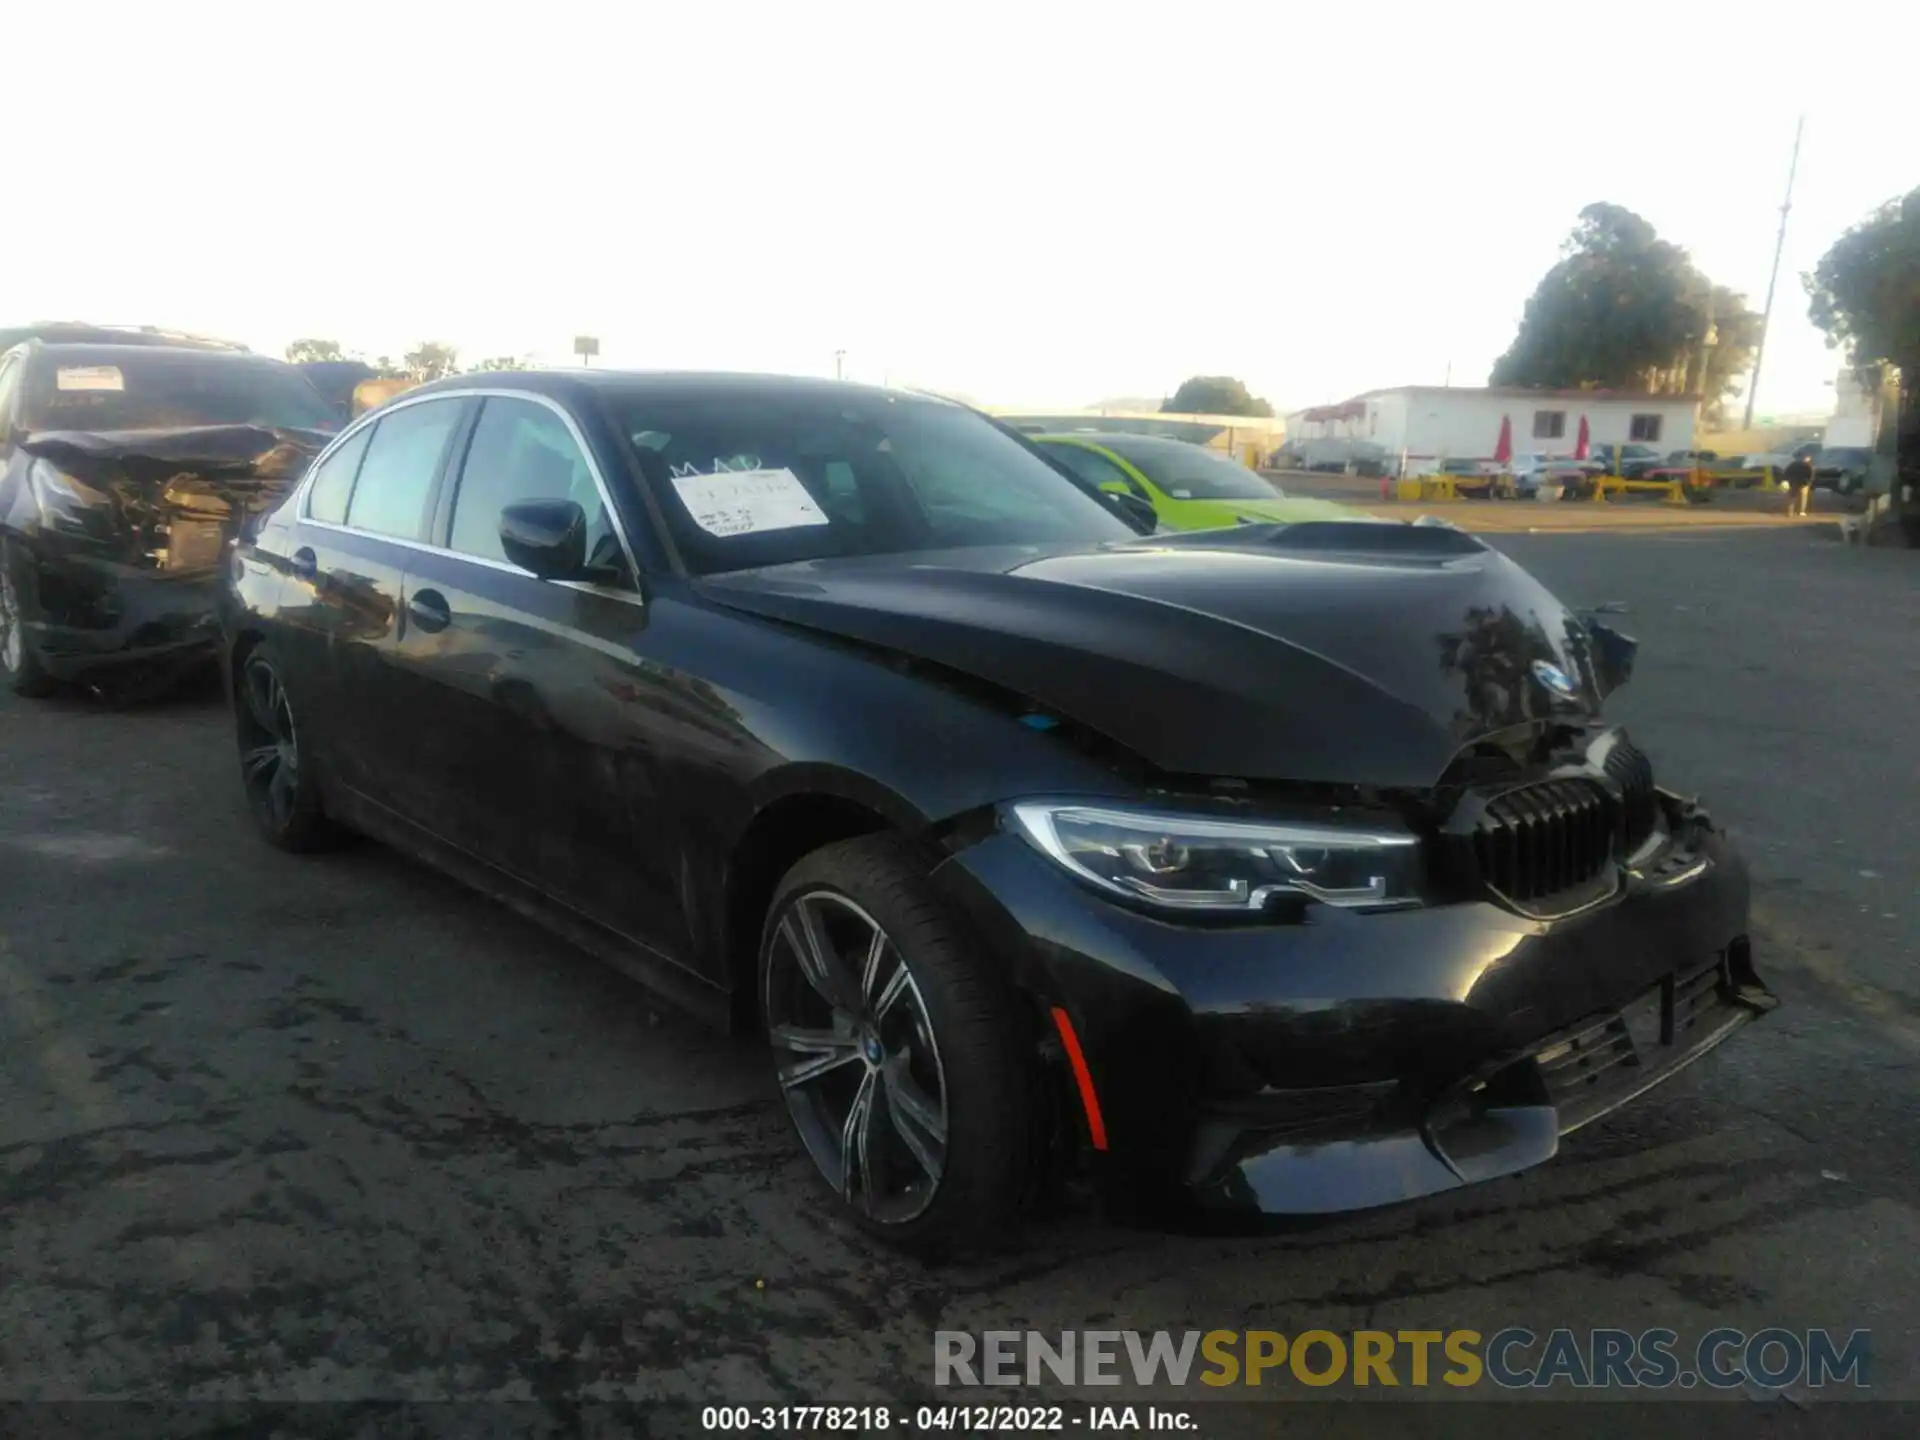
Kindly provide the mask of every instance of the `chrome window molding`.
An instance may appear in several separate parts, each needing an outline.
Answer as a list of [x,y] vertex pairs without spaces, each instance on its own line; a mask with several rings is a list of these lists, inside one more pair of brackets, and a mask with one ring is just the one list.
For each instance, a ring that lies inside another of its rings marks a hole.
[[[467,398],[508,398],[541,404],[560,417],[588,467],[636,587],[642,574],[636,555],[597,458],[573,416],[557,400],[535,392],[495,386],[462,386],[413,396],[404,395],[367,413],[346,427],[314,458],[299,486],[296,515],[300,523],[322,529],[365,536],[531,578],[538,578],[520,567],[415,539],[311,518],[309,512],[310,490],[317,472],[334,451],[362,430],[397,410],[423,404]],[[639,595],[581,581],[559,581],[550,583],[645,603]]]
[[[411,550],[497,571],[526,579],[539,580],[533,573],[511,563],[474,555],[430,543],[334,523],[302,518],[301,524],[312,529],[365,537]],[[626,602],[644,608],[646,601],[636,590],[624,589],[578,580],[549,580],[542,582],[577,591]]]

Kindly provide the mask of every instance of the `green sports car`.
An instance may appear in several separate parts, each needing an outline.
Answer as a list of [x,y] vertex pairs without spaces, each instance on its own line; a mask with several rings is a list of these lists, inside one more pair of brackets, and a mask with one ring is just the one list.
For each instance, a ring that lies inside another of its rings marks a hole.
[[1216,451],[1182,441],[1153,436],[1102,432],[1036,435],[1031,438],[1082,479],[1103,489],[1127,492],[1149,501],[1165,527],[1176,531],[1230,527],[1243,523],[1293,523],[1313,520],[1364,519],[1363,515],[1330,501],[1289,497],[1255,472]]

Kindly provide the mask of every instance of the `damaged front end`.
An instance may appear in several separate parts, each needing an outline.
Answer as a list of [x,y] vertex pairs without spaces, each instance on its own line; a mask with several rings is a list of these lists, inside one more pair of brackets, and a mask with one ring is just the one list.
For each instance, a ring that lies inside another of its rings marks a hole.
[[106,432],[46,431],[22,435],[0,491],[0,531],[11,541],[13,581],[23,636],[41,670],[58,679],[96,683],[110,675],[163,679],[212,655],[218,633],[214,607],[224,556],[254,518],[279,503],[329,438],[323,434],[242,425]]

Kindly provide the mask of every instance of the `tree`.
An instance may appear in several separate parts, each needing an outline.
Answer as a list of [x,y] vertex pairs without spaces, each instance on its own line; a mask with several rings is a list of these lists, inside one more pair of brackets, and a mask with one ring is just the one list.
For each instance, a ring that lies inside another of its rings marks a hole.
[[529,360],[508,355],[488,358],[475,363],[470,369],[476,372],[524,370],[538,368]]
[[1274,409],[1266,400],[1252,396],[1243,382],[1235,378],[1222,376],[1194,376],[1183,382],[1171,397],[1162,402],[1161,411],[1167,413],[1229,415],[1260,417],[1271,417]]
[[1738,292],[1714,284],[1692,264],[1685,249],[1661,239],[1647,220],[1625,207],[1600,202],[1585,208],[1563,247],[1561,259],[1546,273],[1527,303],[1515,341],[1493,367],[1491,383],[1498,385],[1632,389],[1661,394],[1702,393],[1709,419],[1717,419],[1727,400],[1737,394],[1758,340],[1760,319]]
[[346,353],[338,341],[316,338],[301,338],[293,341],[286,347],[285,358],[290,363],[337,362],[355,358]]
[[399,370],[403,376],[422,382],[431,381],[459,373],[456,349],[440,342],[422,341],[416,348],[403,356]]
[[1896,481],[1891,490],[1898,524],[1909,544],[1920,545],[1920,505],[1907,498],[1906,490],[1920,484],[1920,191],[1920,187],[1888,203],[1841,235],[1803,282],[1810,298],[1809,317],[1828,333],[1831,345],[1846,347],[1851,364],[1871,381],[1883,367],[1897,370]]

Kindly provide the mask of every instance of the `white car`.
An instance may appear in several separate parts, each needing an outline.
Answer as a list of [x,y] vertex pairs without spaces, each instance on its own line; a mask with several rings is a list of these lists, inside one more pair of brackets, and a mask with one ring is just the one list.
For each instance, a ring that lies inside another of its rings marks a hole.
[[1518,493],[1528,497],[1565,492],[1567,486],[1583,482],[1604,468],[1599,462],[1574,460],[1569,457],[1537,453],[1516,455],[1507,469]]

